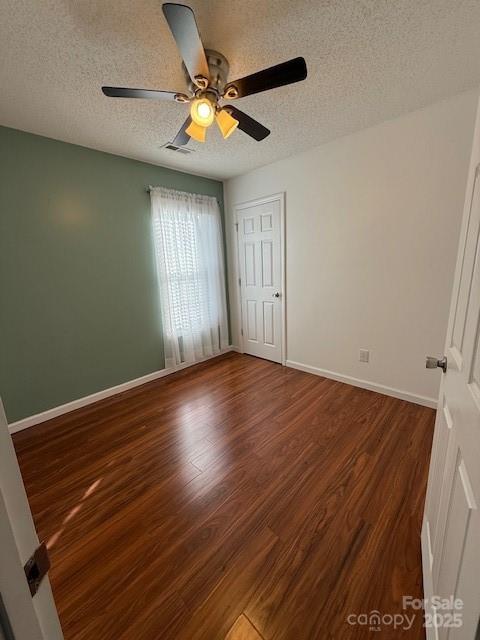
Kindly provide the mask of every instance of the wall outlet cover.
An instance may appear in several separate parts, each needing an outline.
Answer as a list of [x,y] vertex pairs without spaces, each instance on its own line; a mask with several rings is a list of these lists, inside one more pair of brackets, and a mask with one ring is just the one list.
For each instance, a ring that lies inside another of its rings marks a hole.
[[360,349],[359,352],[359,361],[361,362],[368,363],[369,361],[369,350],[364,349]]

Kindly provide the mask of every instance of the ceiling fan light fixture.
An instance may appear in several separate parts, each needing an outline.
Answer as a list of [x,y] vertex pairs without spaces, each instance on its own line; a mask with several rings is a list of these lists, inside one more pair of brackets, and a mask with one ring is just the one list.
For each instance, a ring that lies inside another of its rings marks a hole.
[[174,139],[174,146],[185,146],[191,138],[204,143],[207,129],[215,118],[224,138],[229,137],[237,127],[253,139],[259,142],[263,140],[270,134],[270,130],[244,112],[231,105],[220,107],[218,103],[223,99],[231,100],[278,88],[305,80],[307,76],[307,67],[304,57],[297,57],[250,74],[229,82],[229,62],[222,53],[209,49],[204,49],[197,25],[194,12],[190,6],[173,2],[164,2],[162,6],[163,13],[183,60],[182,68],[186,77],[188,89],[188,93],[149,89],[122,87],[102,86],[103,95],[114,98],[130,98],[173,101],[180,103],[189,103],[190,112]]
[[227,139],[235,130],[238,126],[239,122],[225,109],[221,109],[216,116],[216,121],[224,139]]
[[206,98],[197,98],[192,102],[190,112],[191,117],[194,122],[201,127],[207,127],[212,124],[215,116],[215,108],[211,101]]
[[195,140],[199,142],[205,142],[206,131],[206,127],[202,126],[198,124],[192,119],[192,121],[189,125],[185,130],[185,133]]

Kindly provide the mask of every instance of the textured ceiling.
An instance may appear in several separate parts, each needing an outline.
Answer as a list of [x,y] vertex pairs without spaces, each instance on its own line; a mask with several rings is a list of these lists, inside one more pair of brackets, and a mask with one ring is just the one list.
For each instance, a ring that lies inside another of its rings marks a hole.
[[260,144],[238,131],[224,142],[214,126],[209,130],[206,144],[191,142],[194,153],[184,156],[159,148],[173,137],[187,115],[187,106],[174,103],[111,99],[102,96],[101,84],[177,90],[185,90],[180,58],[161,11],[161,0],[0,0],[0,124],[122,155],[218,178],[229,177],[426,105],[444,97],[475,87],[480,81],[480,0],[196,0],[188,2],[194,9],[205,46],[221,51],[230,61],[232,79],[300,55],[306,58],[309,74],[305,82],[238,100],[237,106],[270,128],[273,133]]

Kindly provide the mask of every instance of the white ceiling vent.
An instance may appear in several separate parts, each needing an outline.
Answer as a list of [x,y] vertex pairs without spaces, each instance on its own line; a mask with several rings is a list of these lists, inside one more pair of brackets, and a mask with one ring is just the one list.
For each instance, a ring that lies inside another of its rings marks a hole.
[[166,149],[170,151],[185,155],[191,154],[194,150],[184,146],[178,146],[174,144],[169,142],[162,146],[161,148]]

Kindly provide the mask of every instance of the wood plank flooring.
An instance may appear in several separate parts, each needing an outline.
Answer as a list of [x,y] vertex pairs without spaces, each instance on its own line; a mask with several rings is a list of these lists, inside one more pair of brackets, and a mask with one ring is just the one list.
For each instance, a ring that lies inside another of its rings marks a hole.
[[364,625],[347,623],[347,617],[377,610],[383,613],[402,613],[402,594],[422,598],[420,529],[435,411],[244,355],[229,354],[15,434],[14,440],[39,535],[48,542],[52,565],[50,576],[66,640],[347,640],[355,638],[425,638],[419,612],[408,631],[385,624],[377,632]]

